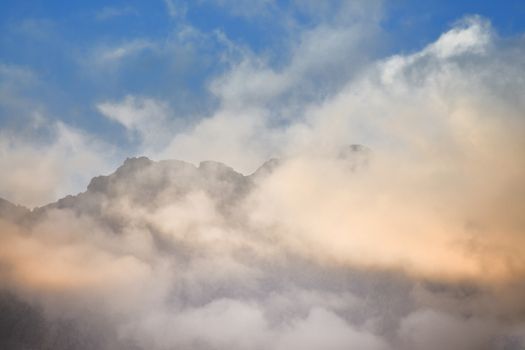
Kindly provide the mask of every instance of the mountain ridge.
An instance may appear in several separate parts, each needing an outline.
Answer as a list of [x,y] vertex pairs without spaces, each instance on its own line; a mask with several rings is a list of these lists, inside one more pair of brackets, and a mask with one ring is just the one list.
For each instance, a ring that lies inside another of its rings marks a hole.
[[84,191],[74,195],[67,195],[47,204],[30,209],[22,205],[18,205],[6,199],[0,198],[0,218],[17,224],[30,225],[42,218],[51,209],[71,209],[78,213],[90,212],[94,211],[101,215],[104,210],[103,204],[106,199],[113,197],[130,196],[134,201],[152,202],[169,188],[177,188],[173,197],[182,196],[194,190],[203,190],[220,201],[219,205],[227,206],[244,196],[253,186],[255,181],[273,172],[281,162],[274,158],[267,161],[251,174],[244,175],[236,171],[231,167],[218,161],[201,161],[198,165],[175,159],[155,161],[145,156],[128,157],[112,174],[96,176],[92,178]]
[[[33,220],[51,209],[78,208],[78,202],[85,198],[93,205],[97,196],[118,196],[130,188],[137,190],[135,200],[146,201],[158,196],[166,186],[176,186],[182,194],[197,189],[207,191],[212,196],[224,198],[226,202],[241,197],[258,181],[276,170],[284,161],[279,158],[271,158],[266,161],[251,174],[245,175],[222,162],[210,160],[202,161],[197,165],[181,160],[171,159],[155,161],[145,156],[127,157],[123,163],[110,174],[96,176],[92,178],[83,192],[67,195],[52,202],[31,209],[0,197],[0,217],[11,221],[22,222],[29,217]],[[350,144],[340,149],[335,158],[340,161],[348,162],[350,171],[354,171],[360,167],[367,165],[371,152],[368,147],[357,144]]]

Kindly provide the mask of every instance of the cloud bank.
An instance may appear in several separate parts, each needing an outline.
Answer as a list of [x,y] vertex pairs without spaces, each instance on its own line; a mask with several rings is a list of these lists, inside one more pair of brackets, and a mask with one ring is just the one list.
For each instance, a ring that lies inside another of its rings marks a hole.
[[[483,18],[469,17],[419,51],[370,62],[358,55],[341,73],[342,80],[328,78],[324,98],[313,98],[311,89],[328,64],[348,57],[346,49],[332,43],[344,41],[352,52],[364,45],[350,28],[338,29],[338,21],[304,34],[289,62],[278,70],[247,54],[209,86],[219,102],[215,112],[162,141],[153,136],[164,127],[169,109],[158,101],[129,96],[120,103],[106,100],[96,106],[102,114],[129,129],[153,158],[178,158],[184,161],[152,161],[146,158],[130,158],[112,175],[93,178],[86,192],[28,212],[2,202],[1,211],[0,277],[5,290],[0,305],[10,325],[20,318],[26,322],[15,332],[5,332],[4,346],[20,349],[42,344],[49,348],[152,349],[455,349],[519,349],[525,346],[524,262],[525,133],[524,104],[519,93],[525,88],[522,38],[502,39]],[[219,162],[199,162],[206,158],[222,161],[250,175],[243,175]],[[37,330],[27,339],[17,334],[28,328]],[[253,172],[269,157],[279,157]],[[25,187],[14,192],[22,201]]]

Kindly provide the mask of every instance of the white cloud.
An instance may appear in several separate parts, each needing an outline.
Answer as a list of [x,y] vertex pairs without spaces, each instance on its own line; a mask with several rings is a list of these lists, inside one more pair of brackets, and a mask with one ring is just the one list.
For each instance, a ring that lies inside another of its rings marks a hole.
[[90,179],[101,171],[106,172],[115,166],[112,147],[79,130],[70,127],[60,122],[52,122],[39,115],[33,121],[35,129],[30,131],[29,138],[40,132],[52,133],[52,141],[35,139],[31,140],[22,134],[11,134],[6,131],[0,133],[0,166],[3,170],[0,175],[0,196],[4,197],[17,203],[31,207],[46,204],[68,194],[75,193],[86,186]]
[[56,32],[56,22],[52,20],[44,18],[25,18],[20,21],[12,23],[10,29],[14,31],[22,34],[34,40],[47,41],[55,36]]
[[490,23],[478,17],[470,17],[465,19],[464,19],[451,30],[442,35],[438,40],[427,48],[427,51],[431,52],[440,58],[447,58],[469,52],[479,54],[483,53],[487,48],[491,41],[492,31],[491,33]]
[[442,312],[429,309],[424,309],[412,313],[402,320],[399,332],[407,349],[419,349],[424,348],[430,350],[437,350],[445,348],[452,350],[473,350],[489,348],[491,341],[494,342],[494,333],[498,332],[498,327],[493,324],[493,322],[473,317],[459,317]]
[[157,155],[159,159],[168,158],[180,159],[196,163],[205,160],[212,160],[221,161],[234,167],[240,171],[247,173],[254,171],[266,159],[272,155],[276,150],[271,147],[278,135],[269,135],[264,120],[264,114],[257,110],[248,110],[240,112],[224,112],[216,114],[213,118],[205,119],[186,132],[177,134],[163,150]]
[[309,106],[320,102],[333,94],[362,68],[366,61],[366,48],[368,40],[375,35],[377,29],[374,24],[358,21],[349,27],[326,25],[322,25],[300,33],[297,44],[290,44],[290,56],[287,64],[279,69],[274,68],[265,60],[241,48],[235,48],[235,53],[240,54],[240,58],[230,62],[232,68],[210,82],[210,91],[220,100],[220,106],[211,116],[204,118],[193,127],[175,135],[169,145],[160,153],[158,157],[179,158],[194,162],[209,159],[222,161],[244,172],[251,172],[260,164],[270,157],[281,154],[286,142],[283,136],[286,128],[274,127],[274,125],[293,123],[301,117]]
[[186,14],[187,9],[187,5],[183,2],[175,0],[164,0],[165,5],[167,9],[169,16],[175,18],[183,18]]
[[[304,113],[284,121],[275,117],[288,112],[289,100],[275,97],[299,87],[305,76],[327,63],[308,45],[300,45],[297,56],[282,73],[245,61],[216,83],[213,88],[222,103],[218,111],[184,132],[177,134],[161,153],[161,157],[179,158],[195,162],[207,159],[223,161],[248,174],[269,157],[277,155],[302,155],[296,160],[290,162],[265,183],[251,213],[256,219],[253,226],[264,227],[285,226],[292,244],[299,242],[298,251],[313,251],[312,247],[325,246],[325,259],[370,265],[393,264],[417,274],[447,276],[483,276],[487,278],[507,278],[510,271],[502,265],[505,259],[519,259],[519,253],[508,244],[504,254],[473,254],[467,243],[478,234],[469,228],[469,221],[484,229],[484,239],[475,238],[481,251],[496,243],[504,224],[507,237],[514,237],[521,228],[516,211],[489,209],[507,186],[518,188],[524,167],[520,149],[525,149],[521,135],[524,125],[520,117],[523,105],[513,91],[523,90],[523,70],[518,53],[504,54],[497,48],[497,39],[483,20],[471,17],[441,36],[436,42],[413,54],[396,56],[369,64],[332,97],[328,97],[319,103],[302,99]],[[363,177],[348,179],[344,167],[323,158],[330,158],[349,143],[362,143],[371,147],[375,156],[374,164]],[[395,243],[390,236],[391,230],[405,234],[413,249]],[[505,199],[516,208],[522,208],[518,196],[510,195]],[[361,214],[352,219],[342,220],[349,207]],[[487,215],[501,222],[493,231]],[[433,252],[421,250],[429,242],[433,242]],[[375,215],[382,215],[384,220],[374,221]],[[377,241],[391,242],[385,245],[376,245]],[[404,206],[395,206],[396,201],[402,201]],[[490,273],[486,266],[490,261]]]
[[172,125],[170,121],[170,110],[168,104],[164,102],[150,98],[128,95],[122,101],[114,102],[103,102],[96,105],[98,111],[107,118],[116,122],[125,127],[132,137],[137,136],[139,141],[143,147],[144,152],[155,149],[167,142],[166,138],[170,136]]
[[106,20],[118,17],[125,16],[134,15],[138,15],[138,11],[132,7],[131,6],[119,7],[105,6],[107,7],[104,7],[96,13],[95,17],[99,20]]
[[26,109],[30,106],[34,107],[34,101],[24,96],[23,92],[39,84],[40,82],[37,75],[31,69],[22,66],[0,63],[0,105],[6,108],[17,110],[23,110],[27,113]]
[[386,350],[390,347],[379,338],[365,331],[359,331],[354,329],[343,320],[333,313],[320,308],[313,308],[305,319],[297,320],[291,324],[290,329],[285,332],[279,340],[275,349],[281,350],[290,349],[300,349],[311,350],[322,349],[340,350],[352,348],[367,350]]
[[126,96],[122,102],[105,102],[97,105],[98,110],[109,119],[116,121],[128,129],[139,130],[145,128],[149,124],[154,124],[159,121],[161,122],[167,119],[167,112],[168,108],[166,104],[150,98],[143,98],[130,95]]
[[271,13],[275,8],[275,0],[252,0],[254,1],[246,0],[233,1],[231,0],[209,0],[206,2],[212,3],[217,6],[221,7],[225,9],[231,14],[235,16],[244,17],[252,19],[263,17]]
[[[53,210],[26,228],[0,219],[2,239],[8,243],[0,247],[0,277],[23,297],[44,305],[48,322],[63,316],[93,324],[102,319],[113,337],[151,350],[177,347],[235,349],[400,349],[478,349],[496,344],[522,346],[523,340],[523,229],[523,179],[525,175],[523,101],[525,63],[521,43],[507,51],[483,21],[472,19],[458,25],[419,52],[363,64],[357,72],[345,65],[347,56],[361,46],[352,42],[342,49],[338,44],[360,33],[325,25],[304,33],[288,62],[281,70],[248,55],[211,86],[221,105],[212,115],[181,131],[173,128],[168,103],[138,95],[97,104],[98,111],[136,136],[143,149],[162,156],[192,160],[215,159],[249,172],[270,155],[284,155],[279,167],[253,184],[226,167],[208,162],[198,167],[181,162],[127,161],[112,178],[98,178],[91,190],[64,209]],[[60,124],[50,124],[57,140],[42,146],[2,135],[0,166],[25,174],[39,174],[19,182],[14,174],[2,173],[2,182],[16,189],[13,194],[22,197],[29,183],[46,195],[79,169],[95,169],[105,149],[87,135]],[[369,162],[352,163],[352,156],[340,149],[350,143],[366,143],[371,149]],[[312,99],[303,85],[318,78],[333,89],[318,99]],[[342,78],[335,84],[323,69],[332,63]]]
[[154,43],[148,40],[141,39],[137,39],[129,42],[124,43],[120,45],[114,46],[100,47],[96,53],[96,57],[97,61],[101,64],[106,64],[119,61],[127,57],[138,53],[147,49],[151,49],[155,47]]
[[251,55],[245,55],[238,64],[234,64],[231,70],[211,83],[211,90],[216,96],[220,97],[223,107],[241,108],[246,105],[250,107],[260,105],[276,104],[293,102],[295,97],[298,103],[304,103],[304,100],[328,96],[361,69],[367,58],[367,42],[375,35],[377,28],[366,23],[358,22],[348,27],[320,25],[312,29],[301,32],[295,45],[291,45],[289,62],[280,69],[273,68],[265,61]]

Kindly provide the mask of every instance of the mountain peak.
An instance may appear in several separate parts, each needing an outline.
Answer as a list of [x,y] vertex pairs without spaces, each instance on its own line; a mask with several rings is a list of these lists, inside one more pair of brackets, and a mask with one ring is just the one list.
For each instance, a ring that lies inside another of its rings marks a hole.
[[233,168],[223,163],[215,161],[208,160],[206,161],[201,161],[199,164],[198,169],[202,172],[215,174],[219,173],[237,173]]
[[249,176],[252,177],[256,179],[262,178],[270,174],[278,167],[282,164],[281,160],[277,158],[271,158],[260,166],[254,173]]
[[121,169],[131,170],[143,168],[148,166],[155,162],[145,156],[141,156],[139,157],[128,157],[121,166],[117,170],[117,172]]
[[7,200],[0,198],[0,218],[6,219],[10,221],[17,221],[26,215],[30,213],[30,210],[22,206],[14,204]]

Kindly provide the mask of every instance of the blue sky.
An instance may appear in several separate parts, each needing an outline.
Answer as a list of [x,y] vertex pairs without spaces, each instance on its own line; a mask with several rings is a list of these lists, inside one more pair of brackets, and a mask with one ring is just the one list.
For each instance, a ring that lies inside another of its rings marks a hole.
[[[39,84],[20,91],[24,97],[45,108],[47,112],[79,127],[113,138],[120,133],[90,107],[100,99],[118,98],[130,93],[167,98],[182,117],[205,113],[208,105],[213,103],[207,93],[206,82],[229,67],[218,59],[226,48],[214,38],[198,43],[199,38],[189,38],[187,42],[177,42],[176,34],[188,25],[204,36],[219,32],[234,43],[241,45],[257,54],[267,55],[275,65],[287,60],[291,40],[301,31],[333,20],[341,1],[326,1],[326,12],[318,16],[302,8],[301,1],[261,1],[257,2],[241,1],[239,6],[235,1],[172,1],[170,5],[162,1],[15,1],[5,0],[0,5],[0,62],[30,70],[38,77]],[[435,39],[455,21],[469,14],[479,14],[490,19],[495,28],[503,35],[517,35],[525,28],[525,4],[518,0],[492,1],[424,1],[397,0],[387,2],[372,16],[380,16],[381,41],[372,54],[379,56],[416,50]],[[96,68],[89,60],[96,60],[97,51],[116,49],[136,40],[144,41],[142,50],[137,42],[136,54],[115,71],[102,63]],[[19,123],[23,116],[2,106],[1,127]],[[148,40],[167,45],[173,44],[171,52],[156,53],[147,50]],[[170,6],[178,13],[170,15]]]
[[[334,95],[368,64],[397,54],[408,55],[424,48],[466,17],[476,15],[491,24],[494,35],[518,41],[525,29],[525,2],[517,0],[493,1],[418,1],[414,0],[370,1],[334,0],[323,1],[279,0],[241,1],[224,0],[78,1],[5,1],[0,4],[0,126],[5,147],[25,147],[35,150],[50,150],[60,137],[61,127],[82,139],[80,148],[95,144],[108,155],[99,171],[108,171],[128,155],[145,154],[155,157],[180,157],[186,150],[173,153],[163,151],[170,138],[197,126],[199,122],[235,105],[240,114],[263,108],[266,115],[264,125],[271,128],[287,125],[304,113],[303,106],[310,101],[321,102]],[[278,92],[261,90],[259,79],[281,79]],[[240,90],[231,83],[244,75],[250,76]],[[295,83],[281,83],[284,75],[294,78]],[[128,114],[114,108],[117,102]],[[85,175],[77,181],[85,186]],[[69,148],[64,154],[77,154]],[[147,118],[155,111],[152,122]],[[278,132],[266,138],[279,137]],[[271,148],[265,156],[273,154]]]

